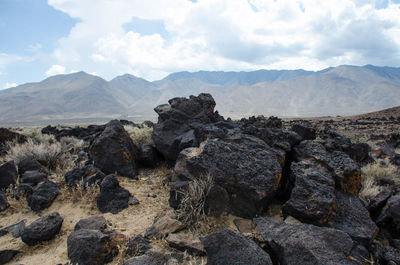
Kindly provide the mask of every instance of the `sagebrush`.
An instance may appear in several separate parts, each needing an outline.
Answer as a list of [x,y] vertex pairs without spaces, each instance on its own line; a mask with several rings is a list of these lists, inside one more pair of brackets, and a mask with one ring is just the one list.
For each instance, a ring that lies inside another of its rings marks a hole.
[[128,133],[130,137],[135,145],[139,146],[143,144],[151,144],[153,143],[151,135],[152,135],[153,130],[154,129],[145,125],[144,125],[140,127],[128,125],[125,125],[124,128]]

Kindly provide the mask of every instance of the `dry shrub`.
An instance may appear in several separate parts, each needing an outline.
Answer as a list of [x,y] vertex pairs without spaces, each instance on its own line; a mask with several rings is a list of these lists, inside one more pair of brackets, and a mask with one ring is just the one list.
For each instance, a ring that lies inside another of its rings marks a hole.
[[100,189],[99,185],[89,185],[91,186],[85,185],[82,180],[81,182],[74,187],[69,187],[65,185],[63,188],[62,193],[62,200],[69,201],[73,203],[78,203],[76,202],[84,201],[86,205],[90,205],[94,210],[96,208],[97,198],[98,197],[100,193]]
[[362,187],[359,193],[359,197],[364,201],[368,203],[372,199],[382,190],[382,187],[378,185],[378,180],[383,178],[392,180],[399,184],[400,179],[396,177],[396,170],[397,170],[395,166],[389,163],[385,163],[375,162],[376,163],[371,163],[367,165],[362,168]]
[[214,179],[210,174],[206,174],[192,180],[189,184],[188,189],[182,192],[182,199],[178,209],[177,210],[177,218],[181,221],[187,226],[194,225],[204,214],[205,201],[208,194],[211,188],[214,184]]
[[153,142],[151,137],[153,130],[154,129],[145,125],[139,128],[139,127],[129,125],[125,125],[124,128],[128,133],[130,137],[135,145],[139,146],[143,144],[152,144]]

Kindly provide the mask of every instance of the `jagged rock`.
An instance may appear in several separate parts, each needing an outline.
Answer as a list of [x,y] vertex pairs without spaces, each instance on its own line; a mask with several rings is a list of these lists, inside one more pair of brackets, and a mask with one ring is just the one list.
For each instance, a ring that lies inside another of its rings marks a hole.
[[169,234],[166,239],[169,245],[170,246],[176,249],[183,251],[187,251],[189,254],[194,255],[204,255],[205,251],[200,241],[201,240],[192,240],[187,237],[184,236],[179,234]]
[[22,183],[27,183],[31,184],[36,185],[41,182],[45,181],[47,178],[46,174],[44,174],[38,171],[25,171],[25,173],[21,176],[20,181]]
[[388,199],[389,199],[393,192],[393,189],[390,187],[383,186],[380,188],[382,188],[381,192],[373,198],[370,202],[368,206],[368,209],[371,214],[371,215],[374,219],[376,216],[381,210],[385,205]]
[[360,200],[357,196],[350,194],[346,194],[340,191],[336,191],[336,208],[333,213],[329,218],[329,222],[332,226],[332,227],[345,232],[354,240],[365,244],[369,244],[372,239],[376,236],[378,232],[378,228],[375,224],[370,218],[369,213]]
[[26,171],[35,171],[46,172],[46,170],[37,160],[30,158],[25,158],[18,163],[18,173],[21,177]]
[[20,251],[16,250],[10,250],[6,249],[8,250],[0,250],[0,264],[5,264],[12,260],[16,255],[20,253]]
[[0,191],[0,212],[1,212],[7,209],[10,205],[8,202],[7,197],[4,192]]
[[26,220],[23,220],[15,224],[9,226],[0,230],[0,236],[2,236],[6,234],[10,233],[14,236],[13,237],[17,238],[21,236],[25,228],[25,224]]
[[0,190],[6,190],[11,185],[15,185],[17,180],[18,175],[16,167],[14,161],[9,161],[0,166]]
[[56,212],[52,212],[45,215],[31,223],[30,225],[25,228],[21,236],[22,241],[28,245],[31,246],[35,245],[43,241],[47,241],[53,239],[59,232],[61,228],[63,222],[63,218]]
[[299,225],[290,224],[264,217],[254,219],[261,236],[280,264],[284,265],[295,264],[309,265],[321,264],[319,265],[330,264],[353,265],[358,264],[348,258],[353,245],[353,241],[346,233],[336,229],[319,227],[312,225],[301,224]]
[[17,188],[16,197],[19,198],[20,196],[25,197],[27,197],[32,194],[34,190],[32,186],[33,185],[21,183]]
[[149,144],[144,144],[140,146],[139,153],[137,159],[138,163],[143,166],[147,167],[154,168],[162,162],[162,158],[161,156],[155,147]]
[[42,135],[43,134],[48,134],[53,135],[55,136],[57,140],[59,140],[63,137],[73,137],[84,140],[90,142],[104,130],[105,126],[106,125],[90,125],[86,128],[80,127],[79,126],[71,128],[65,128],[60,130],[55,127],[53,127],[49,125],[41,130]]
[[392,265],[396,265],[400,264],[400,250],[392,247],[390,246],[386,246],[383,250],[383,252],[381,256],[382,259],[384,260],[385,264]]
[[102,216],[93,216],[86,218],[82,219],[75,224],[74,231],[75,231],[83,229],[102,230],[106,229],[107,227],[107,220]]
[[162,238],[167,236],[168,234],[180,231],[184,228],[184,226],[180,221],[166,217],[164,217],[155,221],[153,225],[147,229],[144,236],[147,238]]
[[380,227],[384,227],[395,233],[396,233],[400,234],[400,190],[398,190],[387,200],[386,204],[382,209],[378,217],[377,218],[376,222]]
[[166,254],[155,252],[149,252],[144,255],[131,258],[123,263],[122,265],[175,265],[182,264],[183,262],[183,257],[177,257],[177,255],[171,254]]
[[64,177],[65,181],[66,182],[68,186],[73,187],[80,184],[84,186],[84,187],[98,184],[104,179],[106,175],[98,169],[90,165],[89,165],[82,168],[76,168],[66,173]]
[[126,251],[125,252],[126,255],[133,256],[137,256],[142,255],[152,248],[152,247],[149,241],[140,235],[134,235],[136,236],[131,237],[128,242]]
[[273,198],[277,193],[282,175],[282,167],[279,162],[282,158],[282,153],[270,147],[263,141],[255,137],[244,134],[235,134],[226,138],[224,141],[215,139],[209,141],[203,142],[199,148],[189,148],[181,152],[175,166],[175,170],[176,174],[187,175],[193,178],[198,178],[208,174],[214,178],[214,182],[225,189],[229,195],[229,209],[236,215],[243,217],[253,217],[265,208],[269,200]]
[[135,158],[137,154],[137,148],[132,141],[129,135],[118,120],[108,122],[103,132],[97,137],[93,141],[89,148],[89,153],[93,160],[96,167],[106,174],[113,174],[116,172],[122,176],[137,179],[137,175],[138,173]]
[[223,212],[229,209],[229,195],[227,191],[222,187],[217,185],[213,185],[209,190],[207,195],[205,199],[205,204],[204,208],[205,212],[207,215],[215,217],[219,217]]
[[71,261],[72,264],[86,265],[99,264],[105,264],[111,262],[118,253],[118,249],[117,245],[113,240],[111,236],[100,231],[96,230],[85,229],[81,229],[73,232],[68,236],[67,243],[68,257]]
[[214,123],[224,119],[216,112],[213,111],[216,104],[213,98],[210,94],[206,94],[202,93],[197,96],[190,96],[189,99],[185,98],[174,98],[169,100],[169,104],[160,105],[153,110],[159,115],[158,122],[154,127],[152,137],[158,151],[169,161],[175,161],[182,150],[189,147],[197,147],[200,143],[206,139],[206,130],[202,128],[205,124]]
[[290,199],[283,205],[282,210],[285,216],[292,216],[304,222],[319,225],[326,223],[330,214],[335,206],[335,189],[334,180],[330,172],[325,167],[319,167],[314,164],[306,164],[305,162],[291,163],[291,175],[290,177],[294,183],[294,187],[291,192]]
[[231,230],[223,230],[208,235],[202,238],[201,241],[207,253],[207,264],[212,265],[250,264],[255,265],[262,265],[273,264],[268,253],[266,252],[253,241],[247,238],[242,235]]
[[97,200],[97,206],[99,210],[103,213],[110,212],[116,214],[126,208],[131,204],[134,204],[134,199],[135,199],[129,191],[119,185],[118,178],[114,175],[108,175],[103,180],[100,185],[100,194]]
[[7,143],[8,142],[16,141],[16,142],[20,144],[26,142],[26,140],[27,140],[25,136],[15,132],[13,132],[5,128],[0,128],[0,155],[2,155],[6,154],[8,150]]
[[312,140],[316,139],[316,133],[315,129],[301,125],[302,124],[294,124],[291,129],[291,130],[295,132],[304,140]]
[[27,197],[27,201],[29,206],[33,211],[37,212],[45,209],[51,206],[51,205],[58,195],[61,194],[58,187],[56,183],[46,180],[46,181],[36,188],[33,189],[33,193],[28,194]]
[[243,118],[238,122],[240,124],[241,128],[247,128],[253,126],[253,127],[262,128],[282,128],[282,120],[277,117],[271,116],[268,118],[266,118],[262,115],[260,115],[256,117],[254,116],[247,118],[249,119]]

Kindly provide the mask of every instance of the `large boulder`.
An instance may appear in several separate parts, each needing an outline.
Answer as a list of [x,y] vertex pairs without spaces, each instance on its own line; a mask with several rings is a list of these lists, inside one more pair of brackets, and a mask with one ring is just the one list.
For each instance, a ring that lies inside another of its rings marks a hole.
[[175,172],[176,176],[186,176],[189,178],[199,178],[207,174],[212,176],[214,183],[226,190],[229,196],[229,205],[230,211],[239,216],[244,217],[253,217],[265,209],[269,201],[276,195],[279,188],[282,175],[282,168],[281,161],[284,155],[283,153],[272,148],[260,139],[246,134],[239,134],[230,135],[224,140],[215,139],[203,142],[199,148],[189,148],[182,151],[176,163]]
[[224,119],[216,112],[213,111],[216,104],[213,98],[210,94],[206,94],[202,93],[197,96],[191,96],[188,98],[174,98],[169,100],[169,104],[160,105],[154,109],[159,116],[158,121],[154,126],[152,137],[158,151],[168,160],[174,162],[177,158],[179,153],[184,149],[190,147],[197,147],[201,142],[205,140],[207,136],[207,132],[204,131],[203,125],[217,122]]
[[68,258],[70,259],[72,264],[86,265],[99,264],[99,265],[108,263],[112,261],[114,257],[118,254],[118,245],[113,240],[112,236],[106,233],[102,232],[98,230],[84,229],[80,229],[73,232],[68,236],[67,243]]
[[59,188],[56,183],[47,180],[41,184],[37,187],[33,189],[33,192],[28,194],[27,197],[27,201],[29,206],[33,211],[38,212],[43,210],[51,206],[51,205],[58,195],[61,194]]
[[353,245],[353,241],[346,233],[336,229],[319,227],[313,225],[299,224],[290,224],[264,217],[254,219],[261,236],[280,264],[285,265],[299,264],[308,265],[327,265],[325,264],[333,265],[335,264],[350,265],[360,264],[351,260],[349,256]]
[[18,177],[18,175],[16,167],[14,161],[9,161],[0,166],[0,190],[6,190],[11,185],[15,185]]
[[113,120],[106,124],[104,131],[97,137],[93,141],[89,148],[89,153],[94,162],[94,165],[106,174],[112,174],[117,173],[122,176],[137,179],[138,170],[135,160],[138,150],[129,135],[125,130],[121,123],[117,120]]
[[266,252],[253,241],[236,232],[229,230],[223,230],[208,235],[202,238],[201,241],[207,254],[207,265],[225,265],[238,264],[243,265],[247,264],[258,265],[271,265],[273,264],[268,253]]
[[334,180],[329,170],[323,167],[319,167],[312,164],[308,164],[304,162],[291,163],[290,179],[294,183],[294,187],[291,192],[290,199],[283,205],[282,210],[285,216],[292,216],[304,222],[319,225],[326,223],[336,204]]
[[63,222],[63,218],[56,212],[52,212],[43,216],[35,221],[25,228],[21,236],[22,241],[28,245],[31,246],[35,245],[43,241],[47,241],[53,239],[59,232],[61,228]]
[[340,191],[336,191],[336,205],[335,209],[329,218],[328,223],[334,228],[345,232],[355,241],[368,245],[371,241],[378,233],[378,228],[375,223],[371,219],[368,211],[363,204],[357,196],[350,194],[346,194]]
[[126,208],[131,204],[138,200],[136,200],[129,191],[119,185],[119,181],[115,175],[108,175],[103,180],[100,185],[100,194],[97,199],[97,206],[100,212],[104,213],[108,212],[116,214]]

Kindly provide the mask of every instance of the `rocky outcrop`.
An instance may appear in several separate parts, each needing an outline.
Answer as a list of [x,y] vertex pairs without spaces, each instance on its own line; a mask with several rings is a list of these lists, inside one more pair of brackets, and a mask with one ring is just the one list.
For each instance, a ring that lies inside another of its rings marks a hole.
[[63,218],[56,212],[51,213],[47,214],[40,218],[35,221],[25,228],[21,236],[22,241],[28,245],[31,246],[35,245],[43,241],[47,241],[53,239],[59,232],[61,228],[63,222]]
[[94,162],[94,166],[98,168],[106,174],[112,174],[117,173],[122,176],[130,178],[137,179],[137,166],[135,160],[138,150],[132,141],[129,135],[125,130],[120,122],[116,120],[113,120],[106,124],[105,128],[100,135],[95,138],[89,148],[89,153]]
[[46,180],[46,181],[39,185],[38,187],[34,188],[32,192],[29,192],[28,196],[27,194],[27,201],[29,206],[33,211],[38,212],[43,210],[51,206],[51,205],[58,195],[61,194],[57,184],[53,182]]
[[353,244],[352,239],[345,233],[339,230],[328,228],[324,228],[311,225],[301,224],[290,224],[264,217],[254,219],[261,236],[268,247],[279,264],[285,265],[294,264],[313,265],[318,264],[322,265],[327,264],[335,264],[352,265],[359,264],[349,259],[349,257]]
[[117,244],[113,242],[113,238],[109,235],[98,230],[80,229],[73,232],[68,236],[67,243],[68,257],[71,261],[72,264],[86,265],[99,264],[105,264],[111,262],[118,253],[118,249]]
[[236,232],[229,230],[223,230],[208,235],[202,238],[201,241],[207,253],[207,264],[212,265],[221,265],[242,264],[265,265],[271,265],[273,264],[268,253],[266,252],[253,241]]
[[177,158],[179,153],[184,149],[190,147],[196,147],[207,138],[207,130],[205,127],[206,124],[214,123],[224,119],[216,112],[213,111],[216,104],[213,98],[210,94],[200,94],[198,97],[192,96],[188,98],[174,98],[169,100],[169,104],[160,105],[154,109],[159,116],[158,121],[154,126],[152,137],[158,151],[168,160],[174,162]]
[[119,181],[115,175],[108,175],[103,180],[100,185],[100,194],[97,199],[97,206],[99,210],[103,213],[109,212],[115,214],[116,214],[126,208],[130,205],[139,203],[138,202],[129,191],[119,185]]
[[18,177],[18,175],[16,167],[14,161],[9,161],[0,166],[0,190],[6,190],[11,185],[15,185]]

